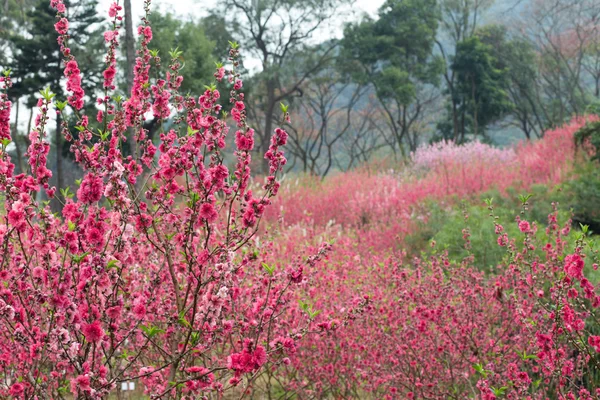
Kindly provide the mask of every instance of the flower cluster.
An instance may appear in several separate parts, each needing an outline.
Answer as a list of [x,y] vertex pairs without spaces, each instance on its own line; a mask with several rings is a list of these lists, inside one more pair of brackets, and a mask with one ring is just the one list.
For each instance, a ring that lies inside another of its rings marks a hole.
[[[26,155],[30,169],[16,177],[6,148],[10,140],[10,104],[6,92],[11,83],[9,72],[1,80],[0,104],[0,186],[4,212],[0,213],[0,332],[0,398],[64,398],[69,392],[76,398],[99,399],[108,397],[123,381],[138,380],[147,394],[159,398],[182,398],[234,390],[238,384],[250,385],[262,372],[287,363],[299,340],[310,330],[315,318],[299,319],[287,313],[299,285],[283,270],[260,267],[270,250],[260,247],[260,222],[279,186],[277,174],[286,161],[280,147],[285,144],[285,132],[277,128],[271,148],[272,172],[258,188],[251,190],[251,156],[253,133],[246,120],[242,78],[238,72],[239,48],[232,44],[227,64],[218,66],[214,83],[198,99],[181,93],[180,56],[171,58],[167,76],[150,79],[152,53],[147,49],[153,35],[147,16],[151,1],[145,1],[146,14],[138,31],[141,38],[130,97],[123,102],[111,95],[117,68],[116,55],[123,10],[117,1],[109,7],[110,29],[104,33],[107,54],[95,119],[102,127],[97,134],[83,108],[84,96],[77,59],[68,46],[69,26],[66,4],[61,0],[50,0],[50,5],[57,11],[55,25],[63,58],[69,107],[56,103],[57,111],[64,114],[61,131],[84,174],[75,195],[67,189],[59,193],[48,184],[52,174],[47,165],[50,146],[47,129],[55,96],[47,90],[42,92]],[[224,160],[229,125],[218,84],[229,94],[233,122],[246,142],[235,150],[236,168],[230,172]],[[168,131],[160,129],[157,145],[148,139],[144,124],[150,110],[156,120],[171,118],[174,122]],[[38,201],[41,189],[64,204],[61,213],[53,215],[47,203]],[[324,257],[318,249],[315,256],[308,258],[311,266]],[[131,154],[124,153],[124,142],[130,142]]]

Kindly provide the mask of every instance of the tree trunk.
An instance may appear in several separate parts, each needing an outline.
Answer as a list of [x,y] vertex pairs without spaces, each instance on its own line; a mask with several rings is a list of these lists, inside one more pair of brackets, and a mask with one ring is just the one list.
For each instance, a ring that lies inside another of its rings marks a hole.
[[[132,9],[131,0],[125,0],[124,3],[125,29],[125,44],[127,68],[126,73],[127,97],[130,96],[133,85],[134,77],[135,53],[135,40],[133,32]],[[130,148],[133,156],[135,157],[137,153],[137,143],[134,138],[133,130],[130,128],[128,131],[128,135],[131,141],[130,144]]]
[[16,115],[15,120],[13,137],[12,138],[15,145],[16,151],[17,160],[21,173],[25,173],[24,159],[22,153],[19,142],[18,125],[19,119],[20,103],[20,99],[16,99]]
[[265,112],[265,128],[261,140],[261,147],[259,156],[262,161],[262,171],[265,176],[269,175],[269,165],[268,160],[264,159],[264,154],[269,150],[271,137],[273,129],[273,121],[275,106],[275,83],[271,78],[267,82],[267,106]]
[[133,69],[135,62],[135,39],[133,33],[132,8],[131,4],[131,0],[125,0],[124,3],[125,27],[125,39],[127,68],[126,79],[127,88],[127,92],[130,93],[133,85],[133,81],[134,77]]
[[459,128],[458,115],[457,104],[451,92],[452,109],[453,129],[453,138],[454,142],[457,142],[459,138]]
[[62,204],[58,200],[58,195],[60,194],[60,190],[64,187],[63,168],[62,145],[62,135],[61,130],[62,114],[58,113],[56,120],[55,143],[56,171],[56,191],[55,198],[53,202],[53,209],[56,213],[62,211]]
[[473,122],[474,126],[474,137],[477,137],[478,133],[478,104],[476,100],[476,87],[474,78],[473,76],[471,77],[472,83],[472,98],[474,114],[473,118],[474,118]]

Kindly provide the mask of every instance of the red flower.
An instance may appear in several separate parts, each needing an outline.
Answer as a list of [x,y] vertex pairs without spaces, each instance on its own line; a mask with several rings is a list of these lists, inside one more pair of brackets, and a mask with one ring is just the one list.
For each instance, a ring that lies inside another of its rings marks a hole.
[[200,211],[199,213],[200,217],[208,221],[208,222],[212,222],[216,220],[218,216],[218,214],[213,205],[213,204],[209,203],[205,203],[200,207]]
[[84,324],[82,328],[83,333],[87,341],[93,343],[97,343],[103,338],[104,334],[100,321],[95,321],[90,324]]
[[67,33],[68,29],[68,20],[65,18],[61,18],[54,26],[56,31],[61,35],[65,35]]
[[583,273],[584,266],[584,262],[582,258],[577,254],[573,254],[565,257],[565,262],[564,269],[565,273],[571,277],[575,278],[580,280],[584,278]]

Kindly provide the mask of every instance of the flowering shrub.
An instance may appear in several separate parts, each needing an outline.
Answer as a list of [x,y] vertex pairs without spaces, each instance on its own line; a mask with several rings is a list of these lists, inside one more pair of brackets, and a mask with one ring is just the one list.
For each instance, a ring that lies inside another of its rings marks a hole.
[[460,145],[450,141],[442,141],[430,145],[421,147],[411,154],[411,158],[412,166],[418,170],[427,170],[442,166],[462,165],[479,167],[490,163],[498,165],[509,165],[515,160],[516,155],[513,149],[501,149],[476,141]]
[[[272,369],[283,363],[310,326],[313,314],[294,315],[294,329],[282,313],[289,308],[294,287],[304,281],[301,259],[293,270],[277,271],[263,263],[254,245],[260,220],[279,187],[276,175],[286,161],[281,149],[288,137],[284,130],[277,128],[266,155],[271,171],[258,191],[249,190],[251,154],[254,146],[254,131],[247,125],[242,81],[237,71],[239,49],[232,43],[227,67],[218,65],[215,82],[226,87],[232,107],[228,114],[218,102],[221,95],[215,83],[197,99],[184,96],[178,90],[182,82],[180,54],[172,51],[166,76],[150,81],[151,63],[161,61],[148,48],[153,32],[146,17],[138,30],[141,42],[134,70],[134,84],[128,99],[113,96],[122,9],[117,2],[110,7],[111,28],[103,35],[107,46],[102,94],[96,98],[98,130],[92,128],[89,117],[81,113],[87,94],[81,87],[81,74],[75,55],[70,51],[66,8],[62,0],[49,1],[56,12],[56,29],[64,63],[68,101],[57,101],[49,90],[42,91],[28,152],[29,172],[17,175],[6,149],[10,142],[10,106],[6,93],[12,82],[8,71],[0,82],[0,184],[5,212],[0,215],[0,360],[0,398],[69,398],[103,399],[123,381],[138,379],[152,398],[194,398],[210,391],[221,393],[243,382],[248,388],[266,367]],[[85,174],[75,194],[65,188],[59,194],[49,183],[47,127],[51,108],[65,115],[70,105],[74,131],[63,118],[62,134]],[[174,123],[169,131],[161,130],[158,148],[149,139],[143,123],[150,113],[159,123],[170,117]],[[227,115],[231,115],[236,131],[235,169],[231,172],[224,163],[225,140],[229,130]],[[40,190],[63,203],[62,215],[53,214],[46,203],[37,201]],[[330,248],[323,247],[305,263],[315,265]],[[121,151],[125,142],[132,142],[133,155]],[[147,17],[151,0],[145,0]]]
[[450,201],[454,197],[469,199],[494,188],[504,195],[509,188],[521,191],[527,190],[534,184],[556,184],[567,179],[572,171],[576,157],[574,134],[589,120],[596,120],[595,115],[584,118],[576,118],[562,127],[546,132],[544,139],[519,145],[513,150],[499,150],[480,143],[473,143],[462,146],[446,143],[420,149],[412,156],[415,164],[398,173],[393,171],[389,173],[374,173],[355,171],[334,176],[324,182],[309,177],[282,184],[281,195],[274,202],[274,206],[267,210],[267,215],[272,222],[282,215],[286,225],[298,224],[324,226],[333,222],[348,227],[363,227],[372,225],[380,230],[379,221],[389,225],[402,219],[400,225],[404,226],[409,223],[408,219],[425,200]]
[[[519,218],[514,223],[524,239],[517,241],[506,234],[503,226],[494,218],[497,243],[491,244],[506,249],[506,259],[487,278],[470,255],[462,260],[452,261],[444,249],[435,244],[429,255],[409,261],[401,252],[388,256],[357,249],[354,240],[342,238],[336,242],[336,250],[309,291],[318,308],[343,311],[345,298],[353,299],[355,290],[368,295],[371,305],[362,318],[339,330],[340,324],[321,324],[321,339],[299,349],[291,361],[296,368],[289,382],[289,388],[314,397],[408,399],[406,398],[557,399],[597,398],[599,381],[596,377],[599,327],[597,321],[600,298],[594,285],[588,278],[590,271],[597,268],[597,251],[583,252],[591,243],[584,234],[571,232],[569,220],[559,225],[556,212],[549,216],[549,225],[541,237],[536,224]],[[470,233],[465,229],[463,236],[465,247],[470,248]]]
[[[597,269],[597,255],[585,233],[572,233],[569,220],[560,225],[555,211],[549,217],[545,235],[527,215],[528,198],[523,198],[523,211],[510,231],[500,224],[491,201],[487,204],[493,226],[494,246],[506,251],[501,262],[485,274],[474,256],[471,229],[461,231],[465,258],[450,257],[442,243],[421,257],[409,259],[400,247],[425,199],[453,204],[455,195],[466,198],[493,188],[504,194],[510,188],[525,189],[536,183],[558,183],[570,173],[575,155],[572,135],[585,122],[582,118],[546,134],[546,139],[501,152],[476,144],[461,148],[448,144],[416,152],[412,166],[401,175],[352,172],[313,187],[281,185],[276,177],[285,162],[286,131],[276,128],[266,155],[271,171],[262,183],[251,183],[250,166],[255,133],[247,124],[243,83],[237,71],[239,50],[233,43],[226,66],[218,65],[214,82],[198,99],[181,95],[180,53],[172,51],[166,76],[151,80],[151,64],[161,61],[148,47],[154,35],[146,17],[137,31],[141,39],[131,93],[126,100],[114,95],[122,8],[115,2],[110,8],[111,28],[103,35],[108,49],[94,120],[82,113],[84,102],[96,94],[83,92],[77,59],[69,47],[69,24],[63,0],[50,0],[57,13],[55,27],[64,60],[68,99],[58,102],[47,89],[42,92],[27,154],[29,170],[17,176],[7,151],[10,141],[9,71],[0,80],[0,184],[4,210],[0,215],[0,397],[21,399],[106,398],[123,381],[138,380],[151,398],[223,398],[228,390],[244,395],[314,398],[375,398],[588,399],[600,397],[596,375],[600,351],[599,298],[589,269]],[[74,194],[66,188],[58,193],[49,183],[47,127],[52,107],[75,121],[74,128],[63,117],[62,134],[85,174]],[[173,128],[161,131],[158,145],[149,140],[144,122],[151,113],[160,126],[169,118]],[[235,166],[231,172],[224,162],[227,135],[234,126]],[[52,214],[47,203],[38,201],[40,192],[63,203],[61,214]],[[226,87],[231,108],[225,112],[219,88]],[[273,239],[258,227],[265,216]],[[300,338],[318,334],[308,345],[300,346]],[[307,247],[308,257],[298,257],[298,246]],[[127,142],[132,154],[123,152]]]
[[[556,211],[549,216],[547,232],[539,231],[536,223],[518,219],[510,230],[500,226],[497,219],[490,219],[490,232],[477,241],[478,249],[473,249],[468,221],[455,241],[462,241],[465,258],[450,257],[443,243],[435,244],[431,253],[411,260],[402,250],[404,234],[415,232],[414,213],[419,212],[425,200],[430,199],[452,206],[455,193],[465,198],[495,187],[500,195],[508,191],[523,190],[538,182],[552,184],[561,182],[572,169],[575,158],[573,135],[585,121],[575,119],[570,125],[547,133],[546,139],[517,147],[513,163],[480,164],[479,169],[448,169],[450,180],[440,179],[439,171],[432,167],[417,179],[411,177],[399,179],[390,174],[366,174],[357,172],[341,175],[314,188],[288,185],[278,200],[284,221],[294,225],[283,229],[278,242],[283,247],[272,253],[284,263],[297,240],[335,239],[335,251],[304,291],[318,309],[327,310],[329,318],[319,323],[321,338],[299,348],[291,361],[285,387],[309,398],[459,398],[597,398],[595,338],[599,331],[595,308],[598,298],[589,275],[595,261],[587,261],[586,273],[580,261],[594,258],[593,241],[577,237],[570,229],[570,220],[559,226]],[[566,298],[580,322],[574,335],[551,310],[562,310],[567,290],[575,297]],[[474,254],[492,252],[502,254],[499,264],[480,265]],[[362,317],[344,326],[336,315],[343,315],[350,309],[355,316],[358,309]],[[577,259],[575,273],[581,280],[567,278],[565,260]],[[552,348],[544,347],[540,339],[552,336]],[[366,308],[359,305],[364,295],[370,300]],[[506,232],[519,232],[514,238]]]

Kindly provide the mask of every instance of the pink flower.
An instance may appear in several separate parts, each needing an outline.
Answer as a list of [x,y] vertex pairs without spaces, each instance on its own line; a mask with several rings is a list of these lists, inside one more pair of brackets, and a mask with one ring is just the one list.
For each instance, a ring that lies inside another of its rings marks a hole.
[[244,134],[240,131],[236,131],[236,144],[237,148],[241,151],[250,151],[254,148],[254,143],[253,132],[251,132]]
[[242,352],[233,354],[228,357],[228,368],[236,371],[236,376],[240,373],[249,373],[258,369],[263,365],[264,365],[267,359],[267,355],[263,346],[259,345],[252,352],[252,341],[249,339],[245,339],[244,344],[244,348]]
[[3,100],[7,97],[3,94],[0,94],[0,140],[5,139],[10,139],[10,126],[11,102],[7,100]]
[[521,232],[526,233],[530,231],[530,226],[529,222],[523,220],[521,221],[520,221],[518,225]]
[[192,366],[194,367],[187,368],[186,372],[198,378],[190,380],[186,383],[186,387],[187,391],[193,392],[210,387],[214,380],[214,374],[211,373],[209,369],[203,367],[197,366]]
[[101,177],[91,174],[87,174],[83,180],[80,187],[77,192],[77,196],[80,202],[84,203],[91,204],[100,200],[102,196],[103,192],[103,181]]
[[136,229],[141,232],[143,232],[152,225],[152,217],[149,215],[144,213],[139,215],[135,218],[136,224]]
[[582,258],[577,254],[574,254],[565,256],[564,272],[569,276],[580,280],[584,278],[583,273],[584,266],[584,262]]
[[278,129],[275,129],[275,137],[277,146],[284,146],[287,142],[288,135],[286,131],[280,128],[276,128]]
[[141,304],[138,304],[133,307],[133,312],[135,316],[139,319],[143,319],[145,317],[146,313],[146,309],[145,305]]
[[109,9],[109,11],[108,13],[110,18],[113,18],[117,16],[118,12],[119,11],[123,8],[116,3],[112,3]]
[[218,215],[218,214],[213,205],[213,204],[209,203],[205,203],[201,205],[199,214],[201,218],[205,219],[209,222],[213,222],[217,219]]
[[22,396],[24,393],[25,386],[21,383],[14,383],[10,388],[9,394],[12,396],[17,397]]
[[225,69],[224,67],[220,67],[214,75],[217,81],[221,81],[223,78],[225,74]]
[[112,41],[118,33],[115,31],[106,31],[104,34],[104,38],[106,43],[108,43]]
[[593,347],[596,352],[600,352],[600,336],[589,336],[588,340],[588,344],[592,347]]
[[97,320],[90,324],[83,324],[82,331],[87,341],[93,343],[97,343],[103,338],[104,334],[100,321]]
[[50,3],[52,8],[56,9],[58,13],[65,13],[66,11],[66,7],[62,0],[51,0],[51,2]]
[[68,20],[65,18],[61,18],[54,26],[56,31],[61,35],[63,35],[67,34],[68,28]]

